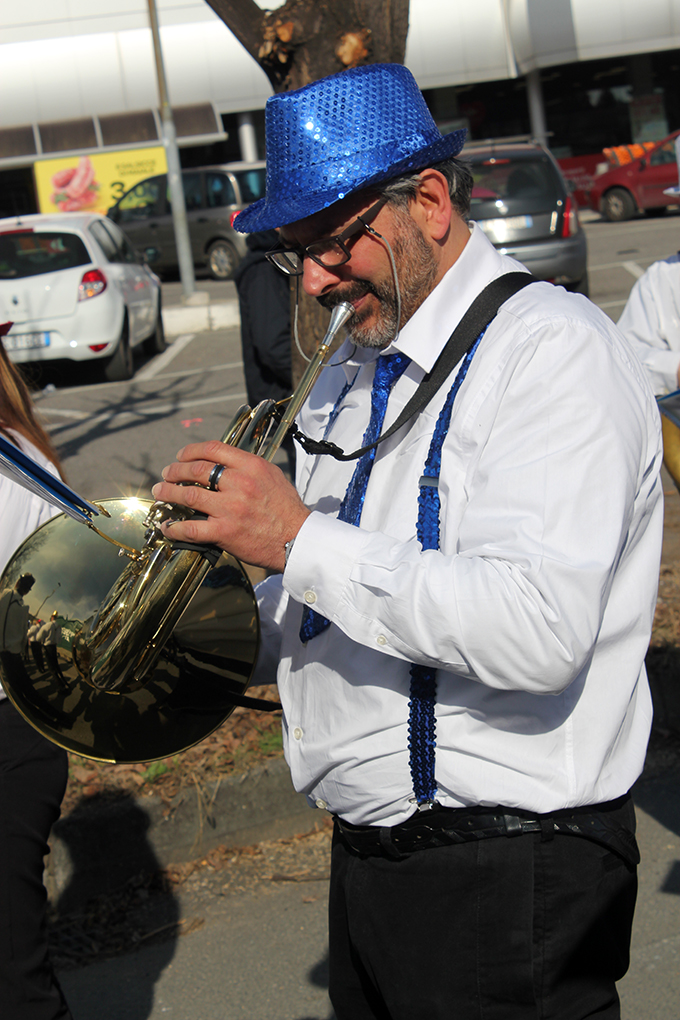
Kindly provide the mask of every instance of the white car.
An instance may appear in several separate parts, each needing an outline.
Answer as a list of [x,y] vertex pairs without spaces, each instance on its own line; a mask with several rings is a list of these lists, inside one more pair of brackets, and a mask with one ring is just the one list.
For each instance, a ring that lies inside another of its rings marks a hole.
[[0,321],[12,321],[14,325],[2,341],[12,360],[21,363],[68,359],[73,361],[100,360],[106,380],[112,381],[131,378],[133,371],[133,349],[143,344],[146,354],[158,353],[166,347],[162,323],[160,281],[136,253],[118,226],[100,214],[40,214],[0,219]]

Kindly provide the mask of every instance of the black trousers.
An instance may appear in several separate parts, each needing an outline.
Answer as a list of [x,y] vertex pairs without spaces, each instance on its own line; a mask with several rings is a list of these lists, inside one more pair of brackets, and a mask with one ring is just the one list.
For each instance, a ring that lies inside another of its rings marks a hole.
[[6,699],[0,702],[0,1017],[4,1020],[71,1020],[71,1016],[49,962],[45,919],[46,893],[43,883],[43,857],[48,851],[47,841],[51,827],[58,818],[67,780],[68,768],[66,751],[49,742],[30,726]]
[[347,846],[336,826],[333,843],[330,900],[330,996],[338,1020],[583,1020],[588,1017],[610,1020],[621,1017],[615,983],[628,969],[630,937],[637,887],[636,869],[611,850],[581,837],[535,833],[485,839],[415,851],[398,860],[383,856],[362,857]]
[[29,641],[29,649],[37,668],[40,672],[44,672],[45,666],[43,652],[43,647],[41,643],[37,641]]
[[63,681],[63,676],[60,665],[56,645],[52,644],[45,644],[43,649],[49,670],[57,680]]

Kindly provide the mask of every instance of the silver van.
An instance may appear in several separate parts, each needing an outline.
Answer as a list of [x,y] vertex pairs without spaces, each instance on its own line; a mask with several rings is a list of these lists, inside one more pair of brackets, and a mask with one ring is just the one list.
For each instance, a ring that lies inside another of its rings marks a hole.
[[[265,162],[255,163],[238,163],[210,166],[184,170],[182,174],[188,225],[195,267],[207,267],[214,279],[228,280],[246,251],[245,235],[235,231],[232,226],[234,215],[265,194]],[[123,229],[135,249],[146,252],[149,264],[156,272],[177,268],[178,263],[167,175],[162,174],[141,181],[126,192],[106,214]]]

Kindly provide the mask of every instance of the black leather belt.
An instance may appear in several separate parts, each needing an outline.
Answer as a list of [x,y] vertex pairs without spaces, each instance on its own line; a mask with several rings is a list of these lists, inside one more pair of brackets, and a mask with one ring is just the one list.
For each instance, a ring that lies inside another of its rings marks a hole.
[[499,806],[494,808],[454,808],[436,807],[429,811],[415,814],[405,822],[391,827],[357,826],[335,817],[338,835],[351,850],[361,856],[382,856],[399,859],[419,850],[453,845],[487,838],[512,837],[540,833],[543,840],[553,839],[556,834],[579,836],[601,844],[622,857],[628,865],[635,866],[640,859],[630,814],[632,810],[630,793],[613,801],[585,807],[561,810],[542,815]]

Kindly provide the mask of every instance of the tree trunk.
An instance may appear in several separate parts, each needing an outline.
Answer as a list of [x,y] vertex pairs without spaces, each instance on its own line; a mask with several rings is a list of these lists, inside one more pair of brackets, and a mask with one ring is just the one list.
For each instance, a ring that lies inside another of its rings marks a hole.
[[[252,0],[206,0],[210,6],[263,69],[276,93],[295,89],[345,68],[380,62],[403,63],[408,29],[409,0],[290,0],[274,11],[264,11]],[[314,350],[326,332],[329,314],[301,291],[298,315],[298,327],[301,345],[307,354]],[[304,368],[304,361],[293,343],[292,351],[294,384],[298,381]],[[291,293],[291,308],[295,302],[294,282]]]

